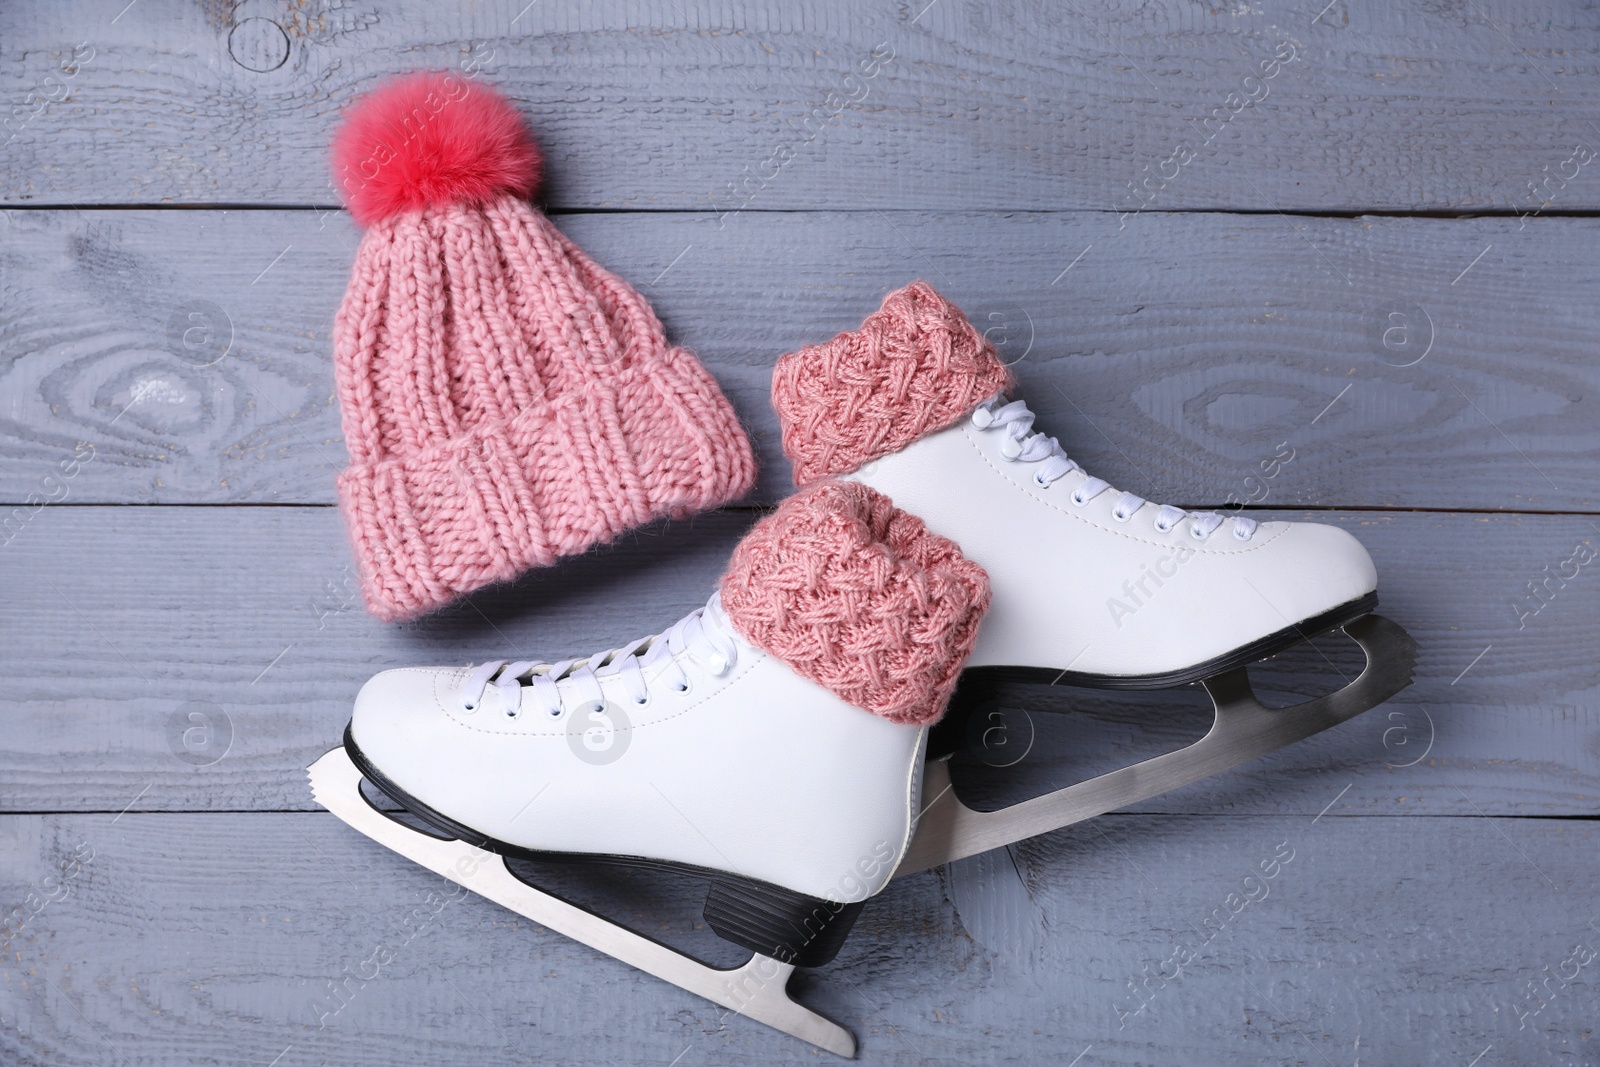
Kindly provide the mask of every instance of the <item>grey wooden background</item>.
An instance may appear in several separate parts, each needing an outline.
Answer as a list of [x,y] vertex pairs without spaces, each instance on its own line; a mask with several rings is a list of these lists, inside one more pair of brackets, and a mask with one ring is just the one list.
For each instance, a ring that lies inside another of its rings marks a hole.
[[[868,1064],[1599,1064],[1600,575],[1562,563],[1599,540],[1600,10],[1568,0],[895,2],[714,3],[127,0],[15,3],[0,8],[0,1064],[775,1064],[829,1059],[466,895],[359,836],[312,805],[302,768],[336,742],[358,684],[384,666],[584,652],[668,623],[703,599],[733,542],[788,482],[765,392],[778,354],[856,324],[887,290],[924,276],[965,307],[1011,360],[1040,419],[1094,472],[1155,499],[1200,507],[1251,496],[1258,512],[1344,524],[1373,551],[1384,609],[1422,642],[1417,685],[1388,705],[1296,748],[1119,814],[898,883],[869,908],[837,962],[795,983],[802,998],[853,1028]],[[557,224],[639,287],[718,376],[757,440],[764,476],[745,506],[650,530],[411,626],[384,627],[361,612],[331,486],[342,463],[328,332],[358,236],[327,182],[326,147],[339,109],[388,73],[451,66],[509,91],[543,139]],[[1134,695],[1008,692],[1033,747],[1011,771],[962,767],[963,788],[995,802],[1176,746],[1205,728],[1196,692]],[[661,937],[720,952],[671,885],[585,886]],[[1263,667],[1260,688],[1285,701],[1328,688],[1350,651],[1330,638]],[[1296,458],[1268,483],[1247,481],[1283,442]],[[395,956],[377,975],[362,964],[382,944]],[[1243,881],[1276,856],[1275,879]]]

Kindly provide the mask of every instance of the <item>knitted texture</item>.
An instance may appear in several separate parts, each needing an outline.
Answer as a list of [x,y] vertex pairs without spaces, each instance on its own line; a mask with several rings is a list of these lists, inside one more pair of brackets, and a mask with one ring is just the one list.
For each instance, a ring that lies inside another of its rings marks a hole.
[[943,714],[991,599],[984,569],[964,557],[955,542],[929,532],[921,520],[895,507],[887,497],[860,483],[826,482],[798,492],[761,520],[737,547],[721,584],[721,604],[744,638],[851,704],[899,723],[931,724]]
[[783,448],[792,463],[797,486],[849,472],[870,461],[897,451],[924,435],[952,425],[986,399],[1012,385],[1012,377],[991,346],[956,307],[920,280],[889,294],[857,331],[841,333],[827,343],[802,348],[779,359],[772,378],[772,399],[781,423]]
[[[715,381],[688,350],[667,345],[661,324],[641,294],[594,262],[512,189],[480,203],[481,185],[471,184],[467,202],[435,203],[378,214],[364,235],[334,331],[335,373],[350,464],[337,481],[369,611],[386,621],[416,617],[483,586],[576,553],[654,519],[712,508],[747,493],[757,472],[748,440]],[[469,115],[471,97],[442,108],[431,120],[431,130]]]

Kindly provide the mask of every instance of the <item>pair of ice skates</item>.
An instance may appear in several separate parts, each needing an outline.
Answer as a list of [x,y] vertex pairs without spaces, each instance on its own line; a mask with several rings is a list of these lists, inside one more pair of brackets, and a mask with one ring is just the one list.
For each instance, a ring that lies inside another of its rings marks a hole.
[[[1039,431],[1024,401],[1005,399],[1009,376],[956,309],[921,283],[891,295],[861,330],[780,360],[773,393],[802,492],[764,519],[740,546],[716,596],[663,633],[580,660],[386,671],[362,688],[344,742],[309,769],[317,801],[373,839],[526,917],[726,1007],[846,1057],[855,1054],[852,1034],[788,998],[791,971],[831,961],[865,902],[896,878],[1067,826],[1206,777],[1314,734],[1373,707],[1408,685],[1416,646],[1400,627],[1376,615],[1376,571],[1361,544],[1339,529],[1161,507],[1091,476]],[[1201,682],[1216,706],[1213,728],[1193,745],[992,813],[969,809],[952,790],[945,746],[928,738],[960,671],[962,690],[951,717],[970,711],[969,698],[997,680],[1135,691]],[[505,857],[647,866],[697,874],[709,884],[704,915],[712,931],[754,954],[738,969],[712,968],[516,878]],[[1269,710],[1253,697],[1245,666],[1338,627],[1365,652],[1363,672],[1340,690],[1287,709]],[[361,791],[362,779],[390,802],[387,814]]]

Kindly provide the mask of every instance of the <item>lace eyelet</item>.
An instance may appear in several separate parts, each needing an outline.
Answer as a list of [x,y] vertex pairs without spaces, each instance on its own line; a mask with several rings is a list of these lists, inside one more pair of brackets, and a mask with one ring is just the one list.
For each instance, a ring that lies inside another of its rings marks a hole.
[[555,708],[550,708],[547,712],[550,718],[555,719],[559,719],[565,714],[565,707],[557,707]]
[[647,694],[645,697],[636,699],[634,701],[635,706],[640,707],[647,706],[650,702],[650,698]]
[[682,685],[674,687],[674,692],[680,695],[690,693],[693,687],[692,681],[686,679]]
[[514,720],[520,716],[520,709],[511,708],[507,708],[504,713],[506,718]]
[[1246,532],[1244,528],[1236,525],[1233,532],[1235,538],[1241,542],[1250,540],[1253,534],[1253,531]]
[[462,706],[464,711],[469,713],[474,711],[478,708],[476,704],[471,702],[464,702]]
[[1120,509],[1113,508],[1112,515],[1114,520],[1120,523],[1127,523],[1133,516],[1132,512],[1123,513]]
[[1207,537],[1207,534],[1202,531],[1200,527],[1197,525],[1192,527],[1191,528],[1191,536],[1196,540],[1204,541]]
[[1034,473],[1033,481],[1036,486],[1042,489],[1049,488],[1050,484],[1042,478],[1042,472]]
[[1070,499],[1073,504],[1081,507],[1087,505],[1089,499],[1076,490],[1070,495]]
[[1170,533],[1174,526],[1163,524],[1160,520],[1156,520],[1153,525],[1155,529],[1158,533],[1165,534]]

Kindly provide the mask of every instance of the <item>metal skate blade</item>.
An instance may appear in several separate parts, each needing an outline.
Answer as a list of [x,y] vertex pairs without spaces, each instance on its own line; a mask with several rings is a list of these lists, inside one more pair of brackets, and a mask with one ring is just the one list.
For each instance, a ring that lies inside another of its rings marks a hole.
[[308,770],[315,800],[343,821],[370,838],[433,871],[537,923],[726,1008],[846,1058],[853,1058],[857,1047],[852,1033],[791,1000],[786,987],[794,966],[757,954],[742,966],[726,970],[710,967],[516,879],[498,854],[459,841],[434,838],[411,829],[376,811],[360,793],[361,774],[341,746],[320,757]]
[[923,796],[929,798],[919,819],[915,837],[895,874],[896,878],[1058,829],[1184,786],[1286,746],[1345,721],[1382,703],[1411,683],[1417,645],[1397,623],[1371,613],[1342,627],[1362,649],[1367,661],[1360,676],[1339,690],[1294,706],[1273,710],[1261,705],[1251,690],[1246,668],[1241,667],[1202,682],[1216,707],[1213,725],[1205,736],[1191,745],[995,812],[978,812],[965,806],[954,794],[946,761],[931,762],[924,771]]

